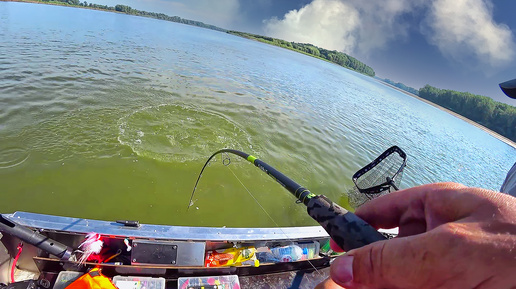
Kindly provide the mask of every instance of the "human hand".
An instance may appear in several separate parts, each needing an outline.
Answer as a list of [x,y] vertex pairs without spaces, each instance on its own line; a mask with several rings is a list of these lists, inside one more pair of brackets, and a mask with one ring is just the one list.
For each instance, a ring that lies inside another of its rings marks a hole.
[[405,288],[514,288],[516,284],[516,219],[516,198],[497,192],[474,188],[470,188],[454,183],[441,183],[422,186],[396,192],[368,202],[357,210],[356,214],[376,228],[388,228],[399,227],[399,236],[393,239],[374,243],[351,251],[335,260],[331,266],[330,274],[332,279],[320,284],[317,288],[337,288],[337,284],[348,289]]

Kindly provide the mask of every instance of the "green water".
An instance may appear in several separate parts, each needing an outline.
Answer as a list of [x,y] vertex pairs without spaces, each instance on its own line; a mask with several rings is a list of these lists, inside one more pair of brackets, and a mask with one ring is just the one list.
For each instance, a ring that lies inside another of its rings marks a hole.
[[[252,165],[234,156],[227,167],[217,158],[204,173],[190,210],[186,210],[195,180],[203,164],[212,153],[222,148],[240,149],[257,156],[317,194],[324,194],[343,205],[347,202],[346,192],[352,187],[351,175],[391,145],[400,145],[410,157],[402,182],[402,188],[437,181],[457,181],[470,185],[497,189],[516,156],[515,150],[478,129],[443,112],[378,83],[373,79],[332,64],[279,48],[221,33],[169,22],[104,12],[33,4],[0,2],[0,182],[2,186],[1,212],[25,211],[105,220],[135,219],[145,223],[206,226],[269,226],[314,225],[303,207],[294,203],[294,197]],[[260,205],[266,210],[273,220],[269,219]]]

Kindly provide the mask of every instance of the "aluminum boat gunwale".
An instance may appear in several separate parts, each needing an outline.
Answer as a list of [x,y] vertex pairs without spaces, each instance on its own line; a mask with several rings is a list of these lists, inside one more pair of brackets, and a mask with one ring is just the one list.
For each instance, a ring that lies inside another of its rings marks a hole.
[[328,234],[321,226],[270,228],[240,228],[175,226],[143,224],[136,228],[123,225],[115,222],[67,217],[41,214],[18,211],[12,214],[2,214],[3,217],[16,223],[27,227],[50,231],[75,233],[86,234],[91,232],[95,232],[102,235],[134,238],[194,241],[212,241],[221,242],[225,241],[238,242],[308,240],[329,238]]

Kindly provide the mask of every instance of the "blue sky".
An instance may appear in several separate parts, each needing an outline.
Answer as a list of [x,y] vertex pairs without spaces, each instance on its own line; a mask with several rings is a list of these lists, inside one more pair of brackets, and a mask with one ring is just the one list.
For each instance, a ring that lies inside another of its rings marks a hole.
[[339,50],[355,57],[374,68],[379,77],[391,79],[418,88],[428,84],[438,87],[484,95],[516,106],[516,100],[510,100],[499,90],[498,83],[516,78],[516,1],[512,0],[304,0],[92,0],[93,3],[110,5],[125,4],[137,9],[163,13],[216,25],[225,28],[275,37],[291,41],[311,43],[324,48]]

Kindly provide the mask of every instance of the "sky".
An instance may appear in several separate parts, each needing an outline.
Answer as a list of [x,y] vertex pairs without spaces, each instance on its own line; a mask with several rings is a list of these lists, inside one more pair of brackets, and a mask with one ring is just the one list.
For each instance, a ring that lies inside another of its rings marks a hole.
[[474,93],[491,97],[495,100],[516,106],[516,101],[505,96],[498,87],[498,83],[516,78],[516,0],[297,0],[91,0],[92,3],[107,5],[124,4],[140,10],[158,12],[215,25],[223,28],[269,36],[295,42],[310,43],[323,48],[340,51],[355,57],[373,68],[378,77],[390,79],[418,89],[427,84],[440,88]]

